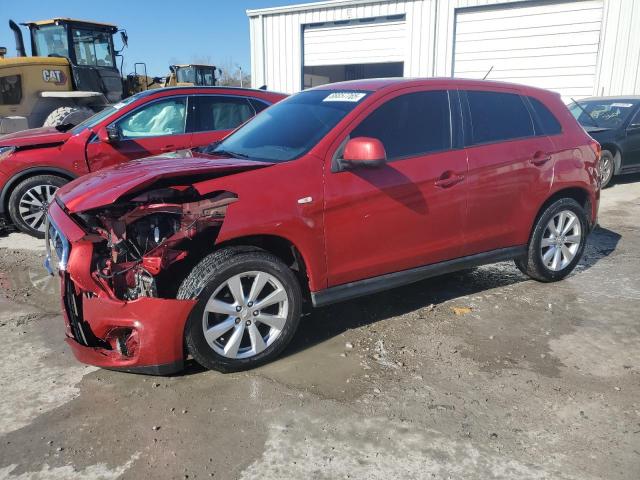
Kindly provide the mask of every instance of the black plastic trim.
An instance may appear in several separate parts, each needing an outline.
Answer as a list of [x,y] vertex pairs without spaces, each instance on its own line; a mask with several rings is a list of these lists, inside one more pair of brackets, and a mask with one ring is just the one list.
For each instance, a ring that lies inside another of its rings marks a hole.
[[432,277],[490,263],[515,259],[526,255],[527,251],[526,245],[522,245],[490,251],[411,269],[370,278],[333,287],[320,291],[311,293],[312,302],[315,308],[387,290],[409,284]]
[[104,369],[137,374],[160,376],[165,376],[177,373],[184,369],[184,360],[180,360],[175,362],[166,364],[144,366],[124,367],[104,367]]

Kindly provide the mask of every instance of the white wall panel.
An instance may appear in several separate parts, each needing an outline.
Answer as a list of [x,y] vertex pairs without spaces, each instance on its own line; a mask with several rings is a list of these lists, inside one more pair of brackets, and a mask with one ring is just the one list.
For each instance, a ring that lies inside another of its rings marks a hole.
[[406,26],[404,21],[393,21],[389,22],[379,22],[368,24],[352,24],[327,27],[307,27],[304,31],[304,66],[310,66],[358,64],[372,63],[405,62],[406,40]]
[[605,8],[605,18],[601,51],[596,89],[594,93],[600,95],[617,95],[640,94],[640,0],[607,0]]
[[[317,23],[381,17],[405,14],[405,33],[403,46],[398,43],[398,57],[403,56],[405,77],[452,76],[455,56],[459,67],[465,62],[464,70],[457,69],[456,74],[482,72],[489,61],[496,65],[489,78],[535,80],[535,84],[564,91],[568,88],[577,95],[603,94],[608,95],[640,93],[640,0],[569,0],[565,1],[527,0],[333,0],[312,4],[248,11],[251,33],[252,84],[256,87],[267,84],[269,88],[287,92],[299,91],[302,85],[303,26]],[[477,22],[456,22],[464,12],[477,12]],[[524,29],[522,17],[531,8],[538,8],[539,14],[527,15]],[[345,57],[358,58],[347,52],[350,48],[345,48]],[[509,72],[509,65],[517,67],[517,72]],[[507,8],[484,8],[503,4]],[[556,84],[548,83],[550,78],[558,79]],[[567,11],[581,12],[568,16]]]
[[592,95],[596,82],[597,67],[603,9],[602,0],[572,1],[550,4],[538,4],[458,10],[456,14],[453,76],[465,78],[482,78],[489,73],[489,79],[521,83],[557,91],[567,98]]

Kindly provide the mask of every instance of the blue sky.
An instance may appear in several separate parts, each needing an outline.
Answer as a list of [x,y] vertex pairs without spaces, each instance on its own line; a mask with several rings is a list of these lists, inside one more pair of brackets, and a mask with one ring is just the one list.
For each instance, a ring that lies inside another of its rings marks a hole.
[[[123,52],[125,57],[125,73],[130,73],[134,63],[140,61],[146,62],[149,75],[164,75],[168,70],[168,65],[175,62],[184,63],[206,61],[217,65],[238,64],[247,72],[250,68],[249,25],[245,10],[251,9],[310,2],[305,0],[112,0],[101,2],[86,0],[0,0],[0,46],[7,47],[9,56],[15,56],[15,44],[12,32],[8,27],[8,20],[12,19],[18,23],[55,17],[68,17],[113,23],[127,30],[129,37],[129,47]],[[27,30],[23,33],[30,54]],[[116,49],[119,45],[119,38],[116,38]]]

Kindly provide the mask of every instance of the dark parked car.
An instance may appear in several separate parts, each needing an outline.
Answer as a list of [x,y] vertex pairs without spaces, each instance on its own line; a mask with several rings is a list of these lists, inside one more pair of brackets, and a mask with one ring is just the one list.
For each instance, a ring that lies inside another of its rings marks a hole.
[[601,184],[603,188],[610,184],[613,177],[617,175],[640,172],[640,96],[630,96],[626,97],[605,97],[581,99],[571,104],[569,108],[573,115],[591,136],[601,144],[602,151],[600,168],[601,172]]
[[57,189],[71,180],[90,172],[135,159],[168,152],[203,146],[222,139],[235,128],[264,109],[282,99],[286,95],[259,90],[221,87],[173,87],[142,92],[105,109],[76,126],[71,125],[37,128],[0,136],[0,224],[10,222],[21,231],[37,237],[44,237],[45,211]]
[[598,162],[599,146],[573,118],[557,93],[504,83],[449,79],[383,79],[329,84],[285,99],[254,118],[207,152],[187,151],[178,162],[174,155],[130,162],[85,176],[61,188],[49,208],[48,266],[60,271],[67,340],[78,360],[98,366],[148,373],[168,373],[180,370],[188,354],[206,368],[230,371],[251,368],[274,358],[288,345],[298,325],[303,305],[320,306],[401,286],[432,276],[495,261],[512,260],[528,276],[545,283],[561,280],[576,267],[597,217],[599,197]]

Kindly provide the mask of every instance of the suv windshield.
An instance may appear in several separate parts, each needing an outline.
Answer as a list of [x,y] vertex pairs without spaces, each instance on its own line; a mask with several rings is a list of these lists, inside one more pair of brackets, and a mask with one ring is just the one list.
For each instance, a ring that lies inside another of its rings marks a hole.
[[615,100],[588,100],[575,102],[568,106],[572,114],[581,125],[591,127],[614,129],[620,127],[626,120],[637,104],[637,101],[619,99]]
[[274,105],[257,116],[218,145],[213,153],[223,154],[272,162],[280,162],[292,160],[306,153],[366,97],[370,92],[323,90],[313,90],[300,93]]

